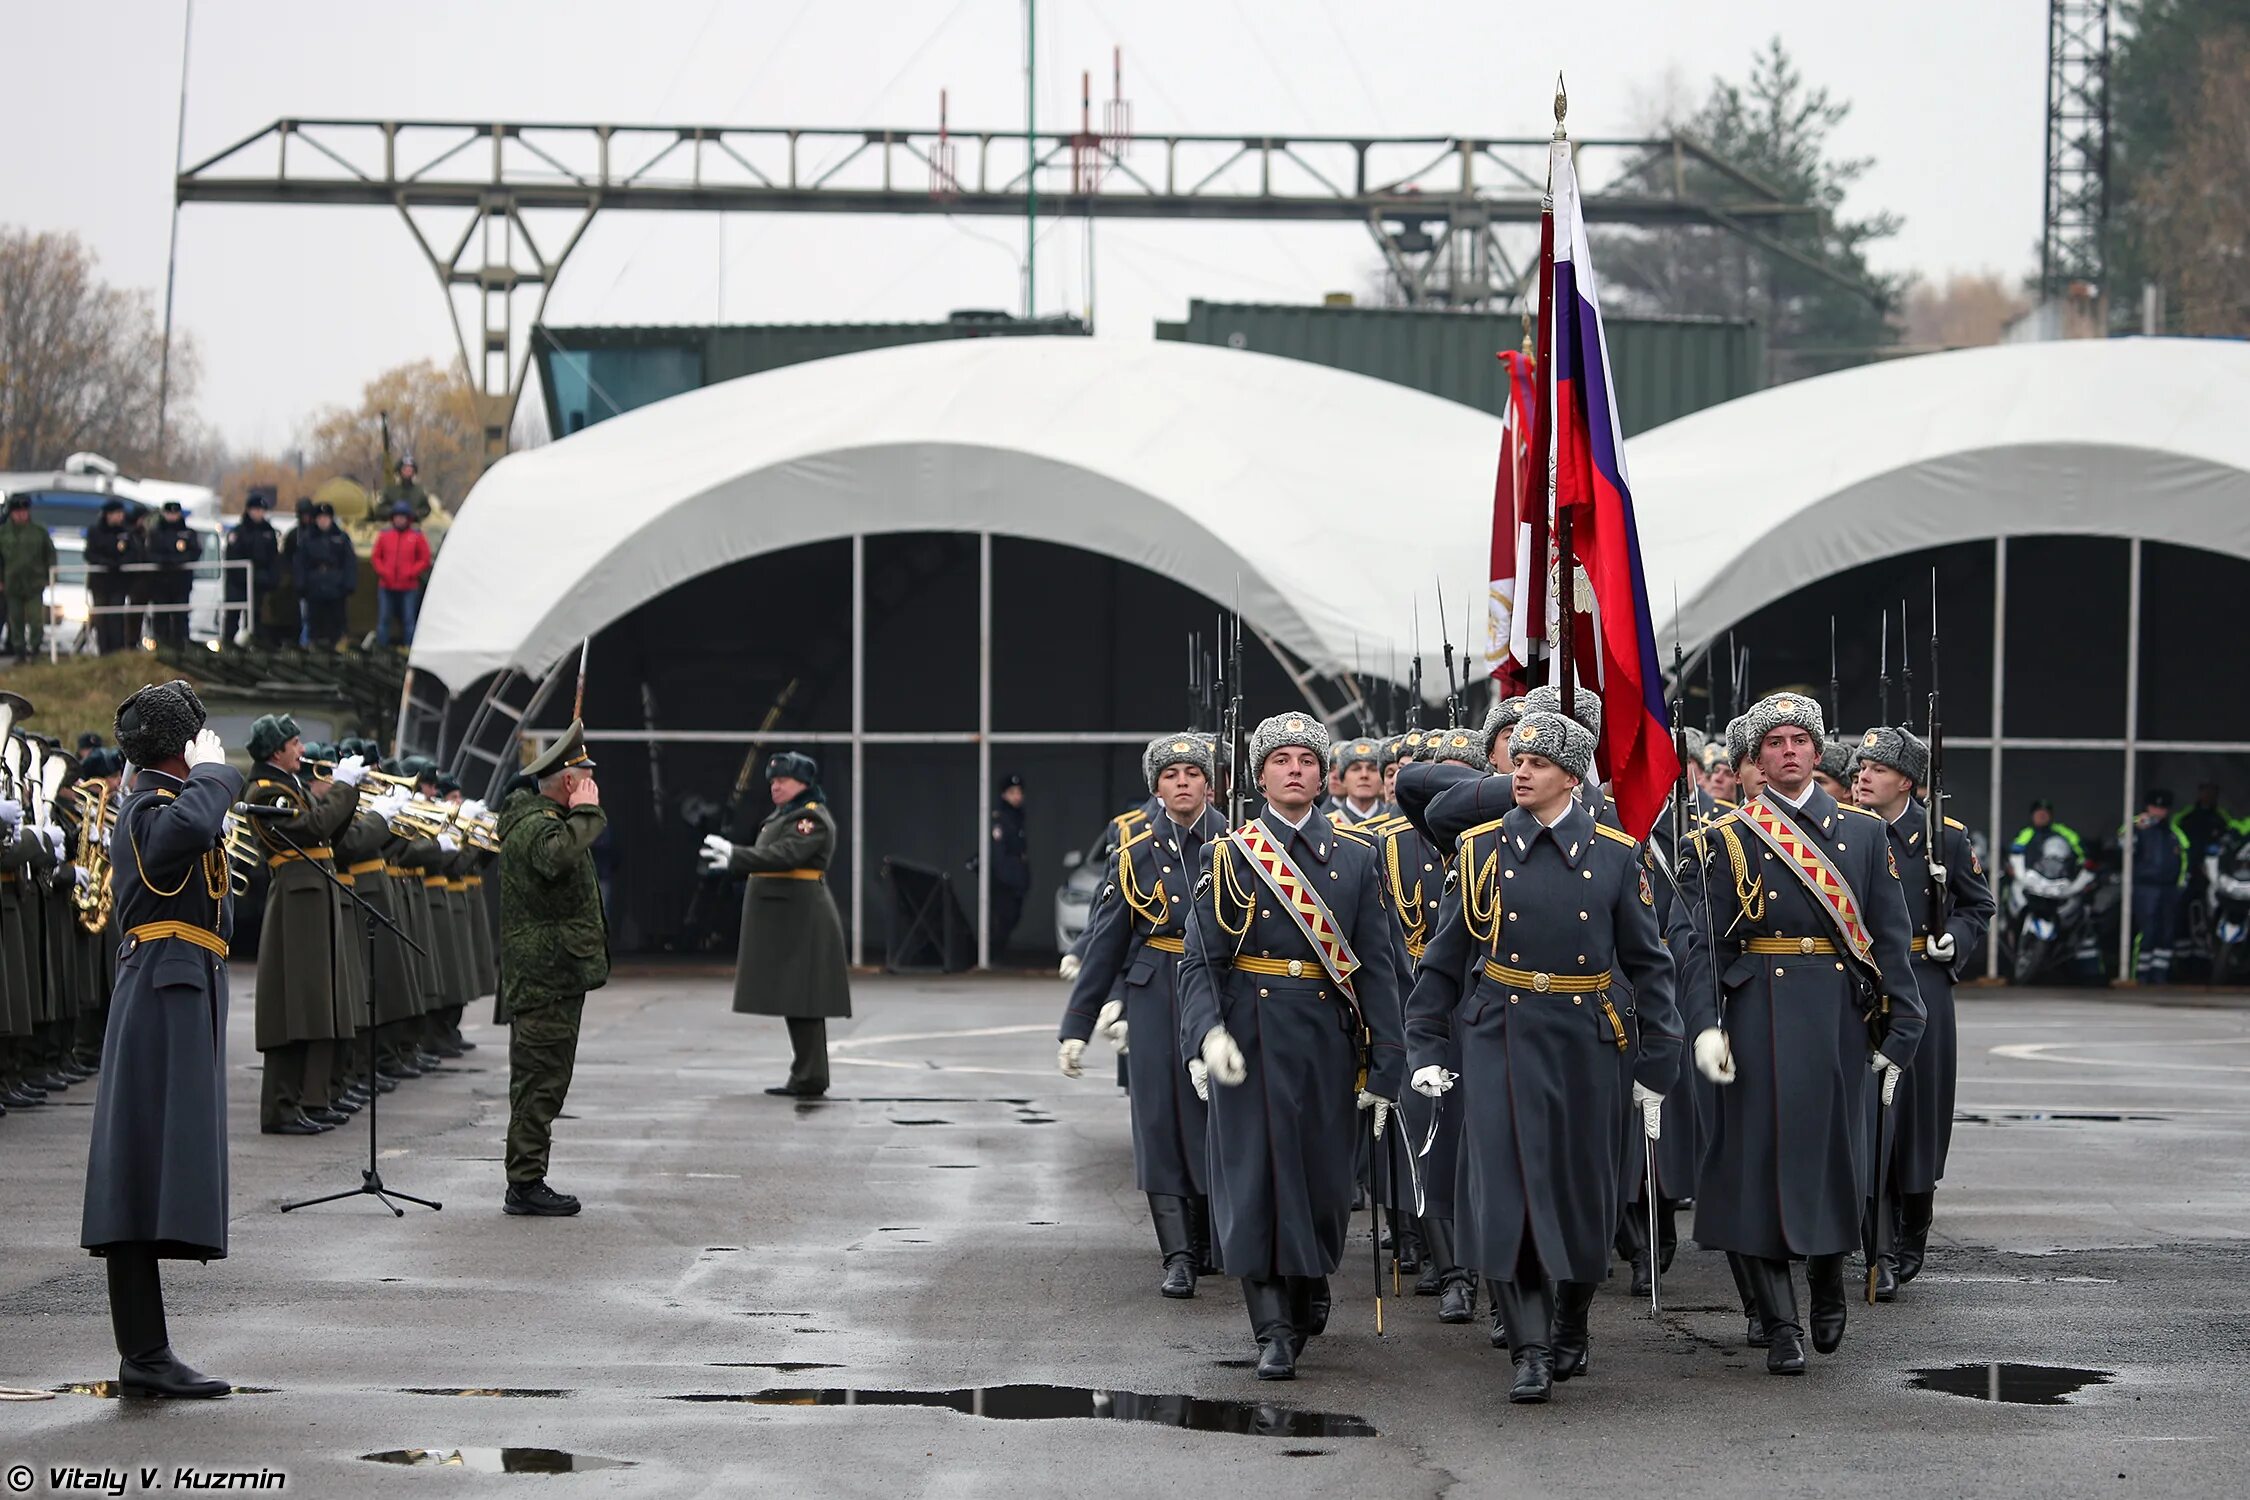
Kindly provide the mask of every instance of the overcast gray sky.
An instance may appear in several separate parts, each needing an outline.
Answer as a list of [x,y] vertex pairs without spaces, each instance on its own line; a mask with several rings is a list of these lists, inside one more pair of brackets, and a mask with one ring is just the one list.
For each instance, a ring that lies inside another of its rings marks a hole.
[[[1042,0],[1039,10],[1041,128],[1075,123],[1079,70],[1105,75],[1112,43],[1124,46],[1125,88],[1141,131],[1544,134],[1554,71],[1568,73],[1574,135],[1627,134],[1647,124],[1666,95],[1698,101],[1715,73],[1738,78],[1767,37],[1781,35],[1809,77],[1854,104],[1840,147],[1879,160],[1848,208],[1901,212],[1906,228],[1875,257],[1883,270],[2023,272],[2035,253],[2041,202],[2045,6],[2034,0],[1902,0],[1874,9],[1815,0],[1575,0],[1559,3],[1326,0]],[[935,123],[938,89],[949,89],[954,127],[1021,128],[1022,0],[387,0],[358,6],[281,0],[204,0],[196,6],[185,144],[191,162],[283,115],[850,125]],[[190,206],[182,217],[176,317],[205,355],[201,411],[237,446],[284,447],[314,406],[351,399],[371,373],[407,358],[454,356],[446,305],[405,228],[389,210]],[[929,319],[960,307],[1018,307],[1021,223],[854,217],[611,214],[597,220],[565,271],[547,312],[555,324]],[[163,288],[183,9],[177,0],[0,0],[0,34],[9,38],[8,129],[0,142],[0,223],[81,233],[118,284]],[[1357,226],[1109,224],[1097,230],[1097,312],[1103,336],[1147,338],[1153,319],[1181,317],[1189,299],[1296,301],[1365,288],[1374,250]],[[1063,225],[1039,249],[1042,311],[1083,311],[1083,233]]]

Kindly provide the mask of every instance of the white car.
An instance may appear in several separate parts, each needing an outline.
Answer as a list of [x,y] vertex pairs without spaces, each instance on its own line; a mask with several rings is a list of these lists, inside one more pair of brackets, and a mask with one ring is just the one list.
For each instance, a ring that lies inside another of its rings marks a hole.
[[93,651],[94,635],[88,624],[91,601],[84,565],[84,532],[98,521],[102,506],[112,498],[123,500],[134,518],[177,500],[191,528],[203,536],[204,558],[196,565],[190,598],[190,637],[196,641],[216,643],[224,594],[221,566],[223,542],[217,494],[208,487],[127,477],[99,455],[73,454],[60,470],[0,473],[0,494],[30,496],[33,523],[47,527],[57,551],[56,578],[46,597],[59,613],[61,625],[49,633],[54,647],[65,652]]

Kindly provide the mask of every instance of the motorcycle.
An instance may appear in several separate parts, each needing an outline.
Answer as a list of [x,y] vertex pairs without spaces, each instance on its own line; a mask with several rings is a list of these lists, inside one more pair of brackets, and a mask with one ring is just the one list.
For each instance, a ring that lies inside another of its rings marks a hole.
[[2225,858],[2214,854],[2206,863],[2210,905],[2210,979],[2215,986],[2239,983],[2250,970],[2250,839],[2238,843]]
[[2055,974],[2080,983],[2099,984],[2103,977],[2097,928],[2100,877],[2095,869],[2078,861],[2058,839],[2034,849],[2035,861],[2018,852],[2009,858],[2008,918],[2001,931],[2003,967],[2013,984],[2029,985]]

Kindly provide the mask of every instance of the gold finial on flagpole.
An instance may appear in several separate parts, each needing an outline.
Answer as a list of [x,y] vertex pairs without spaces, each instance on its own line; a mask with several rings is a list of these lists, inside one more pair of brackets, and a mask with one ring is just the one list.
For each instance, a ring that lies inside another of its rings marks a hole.
[[1558,71],[1554,105],[1555,128],[1553,138],[1559,141],[1566,138],[1564,124],[1567,111],[1567,94],[1562,73]]

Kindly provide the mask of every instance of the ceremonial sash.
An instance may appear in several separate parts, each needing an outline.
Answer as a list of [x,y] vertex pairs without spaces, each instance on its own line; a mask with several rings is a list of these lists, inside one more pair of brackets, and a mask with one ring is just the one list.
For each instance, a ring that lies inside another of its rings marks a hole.
[[1769,806],[1760,797],[1737,809],[1735,816],[1767,846],[1798,881],[1839,932],[1847,954],[1880,981],[1880,970],[1872,956],[1872,937],[1864,923],[1858,898],[1824,850],[1816,843],[1804,837],[1790,818]]
[[1275,840],[1261,820],[1253,820],[1226,835],[1248,859],[1254,870],[1314,949],[1330,978],[1357,1004],[1350,977],[1362,966],[1318,892]]

